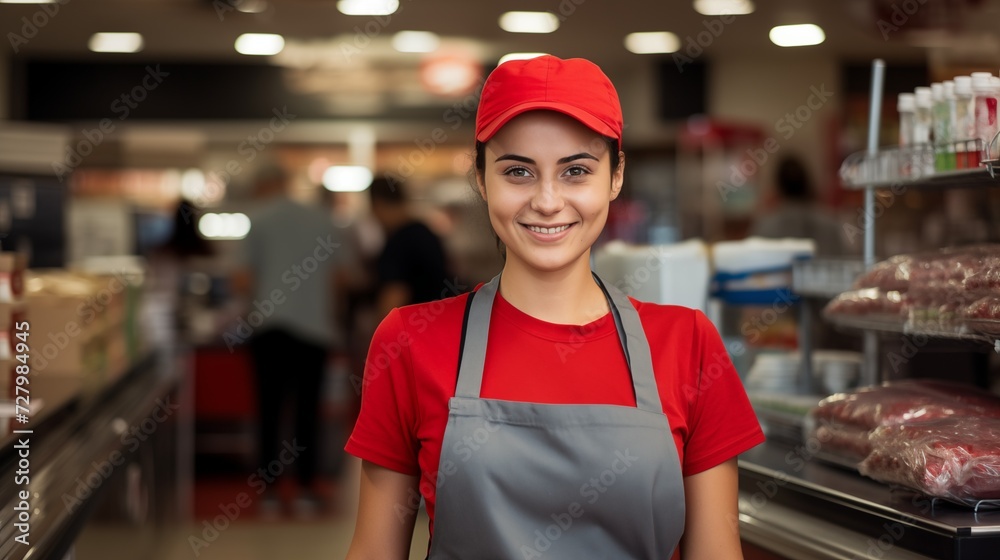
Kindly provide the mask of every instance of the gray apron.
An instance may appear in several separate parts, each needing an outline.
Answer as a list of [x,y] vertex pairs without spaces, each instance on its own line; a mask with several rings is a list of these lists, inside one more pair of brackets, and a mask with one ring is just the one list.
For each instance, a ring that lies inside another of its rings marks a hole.
[[[463,332],[456,395],[450,400],[437,481],[437,506],[429,560],[552,559],[669,559],[683,534],[685,510],[682,472],[674,440],[657,391],[648,344],[637,312],[625,295],[595,278],[607,297],[631,373],[637,406],[545,404],[479,398],[491,315],[500,275],[473,293]],[[588,372],[581,379],[600,379]],[[506,348],[501,351],[517,352],[518,348]]]

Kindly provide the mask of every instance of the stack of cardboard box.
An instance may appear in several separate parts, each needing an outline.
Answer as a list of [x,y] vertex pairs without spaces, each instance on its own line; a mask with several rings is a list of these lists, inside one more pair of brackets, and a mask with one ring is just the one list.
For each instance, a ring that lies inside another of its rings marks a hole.
[[31,361],[34,389],[33,394],[39,393],[51,404],[60,403],[77,393],[92,394],[127,369],[129,358],[125,334],[125,324],[128,281],[122,276],[101,276],[63,270],[33,270],[28,272],[26,280],[26,303],[34,339]]

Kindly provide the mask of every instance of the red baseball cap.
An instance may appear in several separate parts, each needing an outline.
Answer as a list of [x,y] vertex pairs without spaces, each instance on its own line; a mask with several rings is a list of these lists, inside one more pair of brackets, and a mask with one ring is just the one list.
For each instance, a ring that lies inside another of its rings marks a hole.
[[516,116],[531,110],[550,110],[560,112],[572,117],[599,134],[616,139],[620,149],[623,129],[623,120],[619,98],[613,84],[596,64],[582,58],[562,59],[548,55],[525,60],[512,60],[499,65],[488,77],[483,87],[476,118],[476,140],[486,142],[504,125]]

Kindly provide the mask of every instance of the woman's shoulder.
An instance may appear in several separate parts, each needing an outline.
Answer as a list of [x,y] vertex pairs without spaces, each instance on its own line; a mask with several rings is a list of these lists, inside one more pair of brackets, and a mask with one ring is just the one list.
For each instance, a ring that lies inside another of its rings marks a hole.
[[419,338],[440,335],[457,329],[460,330],[469,296],[469,292],[433,301],[403,306],[396,308],[384,319],[379,327],[380,334],[392,334],[396,336]]
[[648,338],[658,340],[672,340],[683,345],[689,345],[690,350],[696,353],[702,350],[705,342],[720,337],[714,325],[700,309],[677,305],[645,302],[630,298],[637,310]]
[[643,301],[629,297],[644,323],[648,321],[677,323],[678,322],[690,327],[691,326],[697,327],[701,325],[702,320],[707,320],[703,312],[697,309],[679,305],[669,304],[662,304]]

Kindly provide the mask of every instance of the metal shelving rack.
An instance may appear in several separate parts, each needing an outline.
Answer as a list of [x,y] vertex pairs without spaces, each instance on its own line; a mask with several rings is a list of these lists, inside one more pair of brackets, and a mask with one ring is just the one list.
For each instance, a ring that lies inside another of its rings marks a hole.
[[[993,188],[1000,186],[995,170],[1000,167],[1000,161],[983,158],[983,167],[940,172],[909,179],[887,179],[874,174],[859,183],[845,182],[845,187],[864,191],[864,244],[863,263],[866,270],[875,264],[875,194],[877,190],[889,188],[900,189]],[[914,335],[924,335],[935,338],[989,342],[996,352],[1000,353],[1000,338],[974,333],[914,329],[901,323],[852,323],[848,320],[833,322],[861,330],[863,334],[864,366],[862,370],[862,386],[880,383],[878,356],[878,332]],[[880,154],[878,142],[885,67],[884,60],[877,59],[873,62],[867,150],[863,154],[852,155],[845,162],[862,159],[869,164],[869,169],[877,169]],[[988,145],[984,152],[988,155],[1000,136],[999,132]]]

